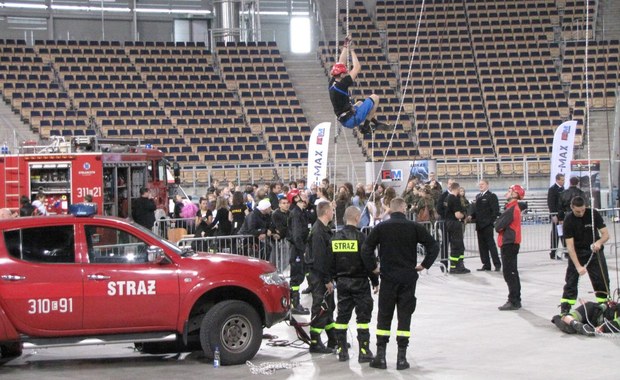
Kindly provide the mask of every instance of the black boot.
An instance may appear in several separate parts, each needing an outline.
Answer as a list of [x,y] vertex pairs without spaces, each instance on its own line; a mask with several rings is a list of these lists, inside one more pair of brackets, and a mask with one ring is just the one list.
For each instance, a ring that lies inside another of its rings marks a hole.
[[372,133],[371,124],[370,126],[370,121],[366,120],[365,121],[362,125],[361,124],[358,128],[360,132],[364,135],[368,135]]
[[377,344],[377,353],[376,355],[370,363],[370,367],[380,369],[387,369],[386,356],[386,345],[384,344]]
[[563,316],[569,314],[571,309],[571,305],[569,303],[565,302],[562,302],[560,306],[560,315]]
[[341,361],[348,361],[349,357],[346,330],[341,330],[343,331],[338,331],[337,336],[338,345],[337,348],[338,360]]
[[463,259],[459,259],[456,263],[455,267],[451,267],[450,272],[452,274],[467,274],[471,272],[469,269],[465,268],[464,264]]
[[291,312],[292,314],[301,315],[306,315],[310,314],[308,309],[303,307],[300,302],[300,295],[298,291],[292,291],[291,294],[291,307],[292,305]]
[[[325,331],[328,338],[327,347],[334,350],[337,348],[338,344],[338,340],[336,331],[333,327],[332,329],[326,330]],[[346,335],[346,330],[345,333]]]
[[578,333],[582,335],[589,336],[593,336],[595,335],[595,331],[593,327],[588,324],[585,324],[580,322],[576,320],[572,320],[574,321],[571,321],[570,326]]
[[321,340],[320,335],[319,333],[311,332],[310,337],[311,335],[311,343],[309,348],[309,352],[312,353],[329,354],[334,352],[330,349],[325,346]]
[[398,347],[397,360],[396,370],[402,370],[410,368],[410,364],[407,361],[406,355],[407,351],[407,347]]
[[572,326],[568,324],[563,321],[561,315],[557,315],[552,318],[551,322],[562,331],[568,334],[572,334],[576,333],[576,332]]
[[364,363],[371,362],[374,358],[374,356],[372,352],[369,347],[369,341],[361,339],[358,339],[359,347],[358,363]]
[[375,118],[372,118],[371,120],[374,125],[372,129],[374,130],[378,130],[385,131],[390,129],[391,128],[388,124],[380,122]]

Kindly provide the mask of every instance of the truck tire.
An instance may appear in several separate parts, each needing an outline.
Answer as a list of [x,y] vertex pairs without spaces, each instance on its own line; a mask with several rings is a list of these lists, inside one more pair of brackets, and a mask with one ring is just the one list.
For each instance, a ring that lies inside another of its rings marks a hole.
[[260,347],[262,338],[262,322],[256,310],[246,302],[235,300],[229,300],[217,303],[207,312],[202,321],[200,331],[200,342],[206,358],[212,360],[214,356],[215,347],[219,347],[220,353],[220,361],[222,365],[242,364],[254,357]]

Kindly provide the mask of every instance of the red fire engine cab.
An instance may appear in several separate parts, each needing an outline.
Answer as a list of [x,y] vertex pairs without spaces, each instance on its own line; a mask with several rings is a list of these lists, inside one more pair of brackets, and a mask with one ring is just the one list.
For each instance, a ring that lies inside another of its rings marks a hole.
[[92,195],[92,202],[97,204],[98,214],[127,217],[131,208],[131,201],[139,196],[140,188],[145,187],[150,190],[159,208],[166,208],[168,200],[168,187],[166,161],[161,151],[138,146],[138,140],[124,139],[106,139],[94,137],[82,138],[77,137],[69,141],[58,139],[48,146],[42,146],[23,144],[17,153],[0,155],[0,171],[4,180],[0,187],[0,208],[5,207],[15,210],[20,209],[20,198],[25,195],[33,201],[38,194],[44,194],[46,207],[49,214],[66,214],[71,204],[84,202],[87,194]]

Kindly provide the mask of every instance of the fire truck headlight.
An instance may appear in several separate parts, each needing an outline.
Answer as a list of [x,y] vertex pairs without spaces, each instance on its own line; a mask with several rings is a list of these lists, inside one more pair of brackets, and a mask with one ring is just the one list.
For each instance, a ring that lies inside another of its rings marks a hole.
[[285,278],[283,275],[276,271],[276,272],[267,273],[260,275],[260,277],[266,285],[280,285],[286,282]]

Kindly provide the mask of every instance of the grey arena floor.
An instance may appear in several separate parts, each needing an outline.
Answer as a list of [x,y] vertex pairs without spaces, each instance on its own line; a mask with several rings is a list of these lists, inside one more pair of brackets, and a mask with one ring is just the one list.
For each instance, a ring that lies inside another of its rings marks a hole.
[[[143,355],[134,352],[128,344],[99,347],[26,350],[23,356],[0,367],[0,377],[4,379],[110,379],[114,378],[189,379],[289,378],[294,379],[324,378],[335,379],[367,378],[372,379],[396,378],[459,379],[499,378],[504,379],[556,379],[571,378],[594,379],[617,379],[618,359],[620,355],[620,337],[586,337],[563,334],[549,321],[557,311],[567,261],[550,260],[546,253],[522,253],[519,264],[522,282],[523,309],[515,312],[501,312],[496,309],[506,300],[507,290],[501,274],[497,272],[473,272],[468,275],[446,276],[436,267],[422,274],[418,284],[418,307],[412,322],[412,340],[408,356],[412,369],[395,371],[396,346],[393,338],[388,347],[388,370],[378,370],[357,363],[357,344],[350,328],[349,336],[353,337],[352,360],[346,363],[338,362],[335,355],[310,355],[307,349],[269,346],[267,339],[252,362],[257,365],[272,361],[278,365],[296,365],[291,369],[279,369],[272,376],[251,374],[249,365],[215,368],[197,353],[177,355]],[[283,340],[294,341],[296,337],[293,329],[282,323],[264,332]],[[618,265],[614,252],[607,252],[612,288],[618,288]],[[592,301],[591,286],[586,278],[582,278],[579,289],[581,297]],[[471,270],[480,267],[479,258],[467,258],[466,264]],[[309,296],[304,296],[303,304],[310,305]]]

